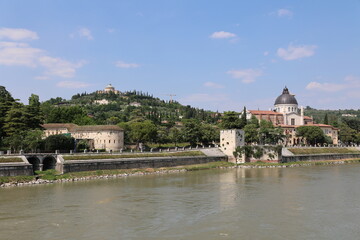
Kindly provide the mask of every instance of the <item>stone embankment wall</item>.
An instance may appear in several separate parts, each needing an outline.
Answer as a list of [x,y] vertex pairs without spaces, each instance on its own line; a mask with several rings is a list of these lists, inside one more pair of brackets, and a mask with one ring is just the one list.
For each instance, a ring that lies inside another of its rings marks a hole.
[[33,175],[33,165],[30,164],[27,160],[25,156],[20,156],[22,162],[4,163],[0,163],[0,177],[5,176],[28,176]]
[[33,175],[33,167],[31,164],[27,163],[12,163],[6,164],[2,163],[1,165],[0,163],[0,176],[19,176],[23,175],[24,176],[28,176]]
[[352,159],[360,159],[360,154],[344,153],[342,154],[326,154],[306,155],[302,155],[284,156],[283,154],[281,162],[285,163],[287,162],[306,161],[320,161],[333,160]]
[[127,159],[95,160],[88,160],[66,161],[63,165],[63,172],[65,173],[69,172],[92,171],[98,170],[121,169],[144,168],[152,168],[169,167],[185,165],[198,164],[211,162],[222,161],[227,161],[227,158],[222,156],[192,156],[188,157],[161,157],[145,158]]

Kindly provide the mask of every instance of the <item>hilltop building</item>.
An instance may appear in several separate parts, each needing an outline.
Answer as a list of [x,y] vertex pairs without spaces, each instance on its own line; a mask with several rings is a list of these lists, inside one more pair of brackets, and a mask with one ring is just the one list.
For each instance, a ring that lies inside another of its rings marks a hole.
[[315,124],[312,118],[304,115],[304,111],[303,107],[298,108],[298,103],[294,95],[290,93],[287,87],[285,87],[281,95],[276,98],[274,105],[274,109],[269,111],[259,110],[249,110],[246,112],[247,116],[247,119],[251,119],[254,115],[259,121],[264,120],[271,121],[275,126],[279,126],[284,130],[284,134],[287,136],[285,144],[290,146],[297,145],[302,143],[300,138],[296,136],[296,128],[306,125],[311,126],[318,126],[323,130],[324,134],[330,137],[335,145],[339,144],[338,143],[338,129],[330,125],[322,124]]
[[51,135],[55,135],[62,134],[69,135],[73,137],[78,140],[87,140],[89,145],[90,149],[103,149],[108,150],[117,151],[124,148],[124,130],[116,125],[93,125],[79,126],[75,124],[52,123],[43,125],[44,131],[44,136],[47,137]]
[[118,90],[114,90],[116,89],[110,84],[106,86],[104,90],[100,90],[96,91],[96,93],[101,94],[107,94],[109,93],[120,94],[122,93]]

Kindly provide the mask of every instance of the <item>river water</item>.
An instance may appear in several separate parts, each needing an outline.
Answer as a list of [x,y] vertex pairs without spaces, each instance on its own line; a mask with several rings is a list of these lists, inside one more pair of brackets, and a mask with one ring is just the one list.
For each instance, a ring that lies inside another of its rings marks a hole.
[[315,239],[360,239],[360,165],[300,167],[292,168],[206,170],[202,171],[170,174],[166,175],[136,176],[118,179],[21,187],[0,189],[0,239],[55,240],[76,240],[137,239]]

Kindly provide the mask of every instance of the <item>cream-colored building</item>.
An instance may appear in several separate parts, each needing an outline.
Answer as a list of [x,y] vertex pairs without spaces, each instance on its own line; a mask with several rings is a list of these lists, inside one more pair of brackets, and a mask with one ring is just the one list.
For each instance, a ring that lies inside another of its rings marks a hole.
[[284,131],[284,135],[286,135],[285,144],[290,146],[302,144],[305,144],[304,140],[296,136],[296,128],[306,125],[307,126],[316,126],[321,128],[325,135],[332,139],[333,144],[338,145],[338,133],[339,129],[334,127],[330,125],[322,124],[318,124],[314,123],[312,118],[304,115],[303,107],[298,108],[298,103],[294,95],[290,93],[287,87],[285,87],[281,95],[276,98],[273,110],[266,111],[260,110],[247,110],[247,119],[251,119],[254,115],[257,119],[270,121],[276,126],[280,126]]
[[106,105],[110,103],[111,102],[105,99],[101,99],[103,100],[94,100],[94,103],[97,104],[102,105]]
[[87,140],[89,145],[90,149],[103,149],[108,150],[117,151],[124,148],[124,130],[116,125],[93,125],[79,126],[74,124],[51,123],[53,124],[43,124],[44,132],[44,136],[47,137],[51,135],[63,134],[67,134],[73,137],[77,140]]
[[104,90],[98,90],[97,93],[100,94],[114,93],[115,94],[121,94],[121,92],[117,90],[115,90],[115,88],[110,84],[106,86]]

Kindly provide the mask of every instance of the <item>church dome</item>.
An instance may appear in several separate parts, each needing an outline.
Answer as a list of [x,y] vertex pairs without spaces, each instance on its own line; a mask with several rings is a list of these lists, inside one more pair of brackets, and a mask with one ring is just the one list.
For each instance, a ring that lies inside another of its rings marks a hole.
[[114,89],[114,87],[110,84],[106,86],[105,89]]
[[295,104],[297,105],[298,103],[295,97],[289,93],[289,91],[287,87],[286,86],[283,90],[283,93],[278,97],[277,98],[275,102],[275,105],[282,104]]

